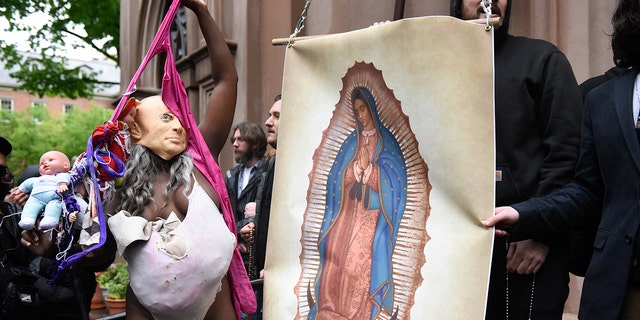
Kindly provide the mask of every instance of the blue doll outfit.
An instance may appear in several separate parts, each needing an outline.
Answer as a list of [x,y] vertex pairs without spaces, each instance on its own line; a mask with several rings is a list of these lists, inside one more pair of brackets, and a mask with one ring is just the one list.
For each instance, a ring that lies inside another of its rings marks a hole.
[[53,175],[46,175],[30,178],[25,181],[18,187],[22,192],[31,193],[23,209],[19,225],[22,229],[27,230],[34,229],[37,217],[44,208],[44,216],[40,223],[40,227],[45,230],[54,228],[58,225],[62,212],[62,197],[56,192],[60,184],[70,182],[70,175],[67,173],[60,173]]

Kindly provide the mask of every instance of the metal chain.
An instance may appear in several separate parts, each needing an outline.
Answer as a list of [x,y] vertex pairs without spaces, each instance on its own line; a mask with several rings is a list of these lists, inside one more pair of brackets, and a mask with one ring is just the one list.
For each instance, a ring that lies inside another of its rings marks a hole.
[[249,238],[246,244],[247,246],[247,252],[249,260],[248,263],[248,275],[251,281],[252,280],[256,279],[255,265],[255,261],[254,242],[255,241],[254,236],[254,229],[251,229],[249,233]]
[[293,33],[290,35],[287,47],[291,46],[293,42],[293,38],[295,38],[299,32],[303,29],[304,25],[311,2],[311,0],[307,0],[304,7],[300,17],[297,23]]
[[482,0],[481,3],[481,5],[486,16],[486,23],[485,28],[487,31],[491,29],[491,26],[489,22],[490,19],[492,14],[492,0]]
[[[505,298],[505,310],[506,320],[509,320],[509,271],[510,270],[506,269],[506,277]],[[509,249],[509,235],[507,235],[505,241],[506,246],[505,247],[507,253]],[[482,3],[484,4],[484,0]]]
[[[505,310],[506,320],[509,320],[509,272],[510,271],[506,270],[506,277],[505,300]],[[528,320],[532,320],[532,315],[534,296],[535,289],[536,275],[534,274],[532,278],[529,308]],[[506,243],[506,247],[507,253],[509,249],[509,245],[508,234],[505,241]]]

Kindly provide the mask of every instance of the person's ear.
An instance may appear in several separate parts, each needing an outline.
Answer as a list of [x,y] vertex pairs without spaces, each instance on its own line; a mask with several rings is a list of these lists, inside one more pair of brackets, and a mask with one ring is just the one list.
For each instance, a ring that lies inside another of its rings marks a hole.
[[142,137],[142,133],[140,128],[136,122],[134,122],[130,124],[129,129],[130,136],[136,141],[139,141]]

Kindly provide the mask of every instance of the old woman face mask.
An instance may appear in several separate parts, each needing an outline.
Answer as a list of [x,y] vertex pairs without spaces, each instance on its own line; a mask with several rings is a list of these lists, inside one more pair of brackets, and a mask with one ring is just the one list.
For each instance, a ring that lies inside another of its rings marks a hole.
[[183,152],[187,149],[187,144],[188,138],[185,129],[176,116],[167,107],[160,96],[154,96],[142,100],[138,106],[135,121],[131,128],[131,135],[139,144],[148,148],[157,155],[165,160],[169,160]]

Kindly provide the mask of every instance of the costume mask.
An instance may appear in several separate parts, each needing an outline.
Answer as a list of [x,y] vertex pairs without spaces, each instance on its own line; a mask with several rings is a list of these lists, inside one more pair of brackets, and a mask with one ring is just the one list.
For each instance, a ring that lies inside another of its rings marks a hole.
[[142,100],[137,109],[135,120],[130,129],[131,136],[139,144],[149,149],[164,160],[170,160],[183,152],[187,149],[187,134],[179,120],[168,108],[164,103],[160,96],[154,96]]

